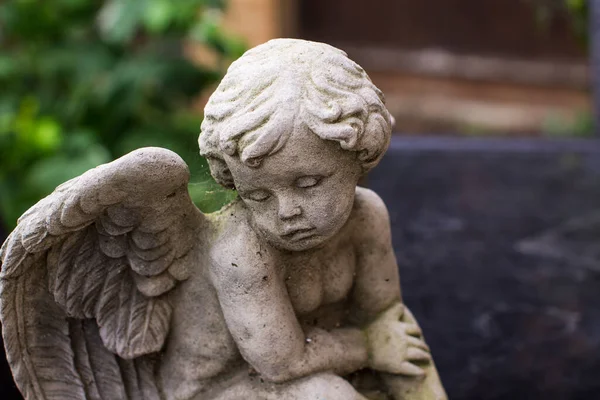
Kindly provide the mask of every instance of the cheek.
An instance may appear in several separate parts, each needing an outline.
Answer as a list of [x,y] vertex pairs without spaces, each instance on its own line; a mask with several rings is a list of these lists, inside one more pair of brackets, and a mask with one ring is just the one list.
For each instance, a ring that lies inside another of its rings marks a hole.
[[[354,186],[350,192],[347,188],[340,189],[339,185],[338,187],[326,188],[318,194],[315,194],[309,202],[308,200],[305,207],[306,213],[306,217],[315,225],[326,231],[337,230],[345,223],[351,211],[354,198]],[[337,193],[333,197],[331,193]],[[332,192],[332,190],[337,190],[337,192]]]
[[254,222],[258,227],[262,227],[269,228],[275,226],[275,220],[277,216],[277,212],[276,207],[270,204],[261,204],[260,206],[256,205],[247,207],[250,209]]

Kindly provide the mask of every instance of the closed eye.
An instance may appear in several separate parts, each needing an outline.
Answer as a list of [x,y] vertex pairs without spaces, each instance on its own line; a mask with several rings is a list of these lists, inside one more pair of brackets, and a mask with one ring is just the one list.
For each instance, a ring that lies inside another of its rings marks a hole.
[[299,188],[310,188],[316,186],[322,181],[323,177],[324,176],[305,176],[297,179],[295,183],[295,186]]
[[271,196],[270,193],[264,190],[255,190],[250,192],[241,194],[243,198],[244,198],[259,202],[267,200]]

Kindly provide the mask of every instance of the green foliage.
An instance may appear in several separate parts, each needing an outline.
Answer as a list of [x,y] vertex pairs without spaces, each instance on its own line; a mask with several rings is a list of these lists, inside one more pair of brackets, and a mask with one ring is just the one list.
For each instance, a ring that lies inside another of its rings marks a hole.
[[566,117],[559,114],[554,114],[547,118],[543,125],[542,131],[546,136],[555,137],[592,137],[594,134],[594,126],[593,116],[589,110],[581,110],[574,116]]
[[[8,229],[12,228],[20,214],[59,184],[101,163],[107,162],[139,147],[152,145],[169,148],[182,156],[191,167],[194,199],[203,211],[213,211],[232,198],[233,194],[218,187],[210,177],[206,163],[198,156],[197,139],[201,117],[190,110],[190,103],[201,90],[219,80],[227,61],[238,57],[244,50],[243,43],[224,34],[218,24],[222,0],[108,0],[103,2],[91,0],[10,0],[0,3],[0,218]],[[184,55],[184,44],[194,41],[216,51],[222,63],[215,68],[197,66]]]
[[566,5],[570,15],[573,28],[576,34],[584,44],[587,44],[589,35],[589,15],[588,0],[565,0]]
[[588,0],[528,0],[534,2],[536,18],[541,27],[548,28],[552,20],[559,14],[567,13],[574,33],[580,41],[583,46],[587,45],[589,35],[588,26],[588,17],[589,13]]

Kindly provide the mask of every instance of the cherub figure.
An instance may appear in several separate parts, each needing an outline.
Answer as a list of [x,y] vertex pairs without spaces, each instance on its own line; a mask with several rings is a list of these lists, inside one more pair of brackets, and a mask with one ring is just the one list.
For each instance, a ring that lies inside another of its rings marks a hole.
[[[214,214],[204,215],[192,204],[187,191],[189,175],[185,162],[167,149],[143,148],[67,182],[24,214],[1,250],[0,307],[6,351],[17,383],[27,399],[295,400],[300,399],[354,400],[379,397],[397,400],[446,399],[419,326],[402,302],[386,207],[376,194],[356,186],[360,177],[376,164],[388,146],[392,123],[381,93],[358,65],[330,45],[281,38],[252,49],[232,65],[206,107],[199,144],[217,182],[237,190],[240,198]],[[380,393],[376,395],[366,382],[373,382]]]

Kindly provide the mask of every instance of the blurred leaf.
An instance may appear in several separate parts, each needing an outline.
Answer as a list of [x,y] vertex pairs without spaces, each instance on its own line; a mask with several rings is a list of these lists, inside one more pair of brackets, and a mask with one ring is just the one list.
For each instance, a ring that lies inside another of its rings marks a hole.
[[203,183],[191,183],[188,187],[189,192],[192,199],[198,208],[205,213],[209,213],[217,211],[222,207],[237,198],[237,193],[234,191],[224,189],[213,181],[212,183],[207,182]]
[[56,150],[61,143],[62,139],[61,129],[58,123],[54,120],[48,117],[44,117],[38,120],[33,132],[33,136],[32,139],[36,146],[38,148],[45,152]]
[[49,193],[57,186],[65,181],[77,176],[96,166],[110,161],[110,155],[106,149],[98,145],[93,145],[81,153],[74,156],[70,156],[63,154],[59,154],[53,157],[42,160],[36,163],[30,168],[26,177],[25,183],[31,187],[35,187],[44,192]]
[[575,116],[568,117],[558,114],[553,114],[548,117],[544,123],[543,129],[544,135],[555,137],[592,137],[594,133],[593,125],[594,126],[593,116],[590,111],[586,110],[578,112]]
[[109,0],[100,11],[98,18],[98,25],[101,33],[104,39],[110,42],[129,42],[135,33],[142,18],[146,0]]
[[18,66],[14,59],[0,54],[0,80],[4,78],[9,77],[15,73]]
[[589,0],[527,0],[531,2],[534,8],[534,14],[537,21],[542,28],[546,30],[551,28],[551,23],[555,17],[566,14],[570,20],[573,33],[587,51],[587,47],[589,32],[588,28],[589,20]]
[[145,25],[150,32],[157,33],[165,30],[171,21],[172,15],[172,8],[177,6],[173,2],[166,0],[150,0],[148,5],[145,10],[143,17]]
[[588,0],[566,0],[567,7],[572,10],[579,11],[583,11],[586,6],[586,1]]

